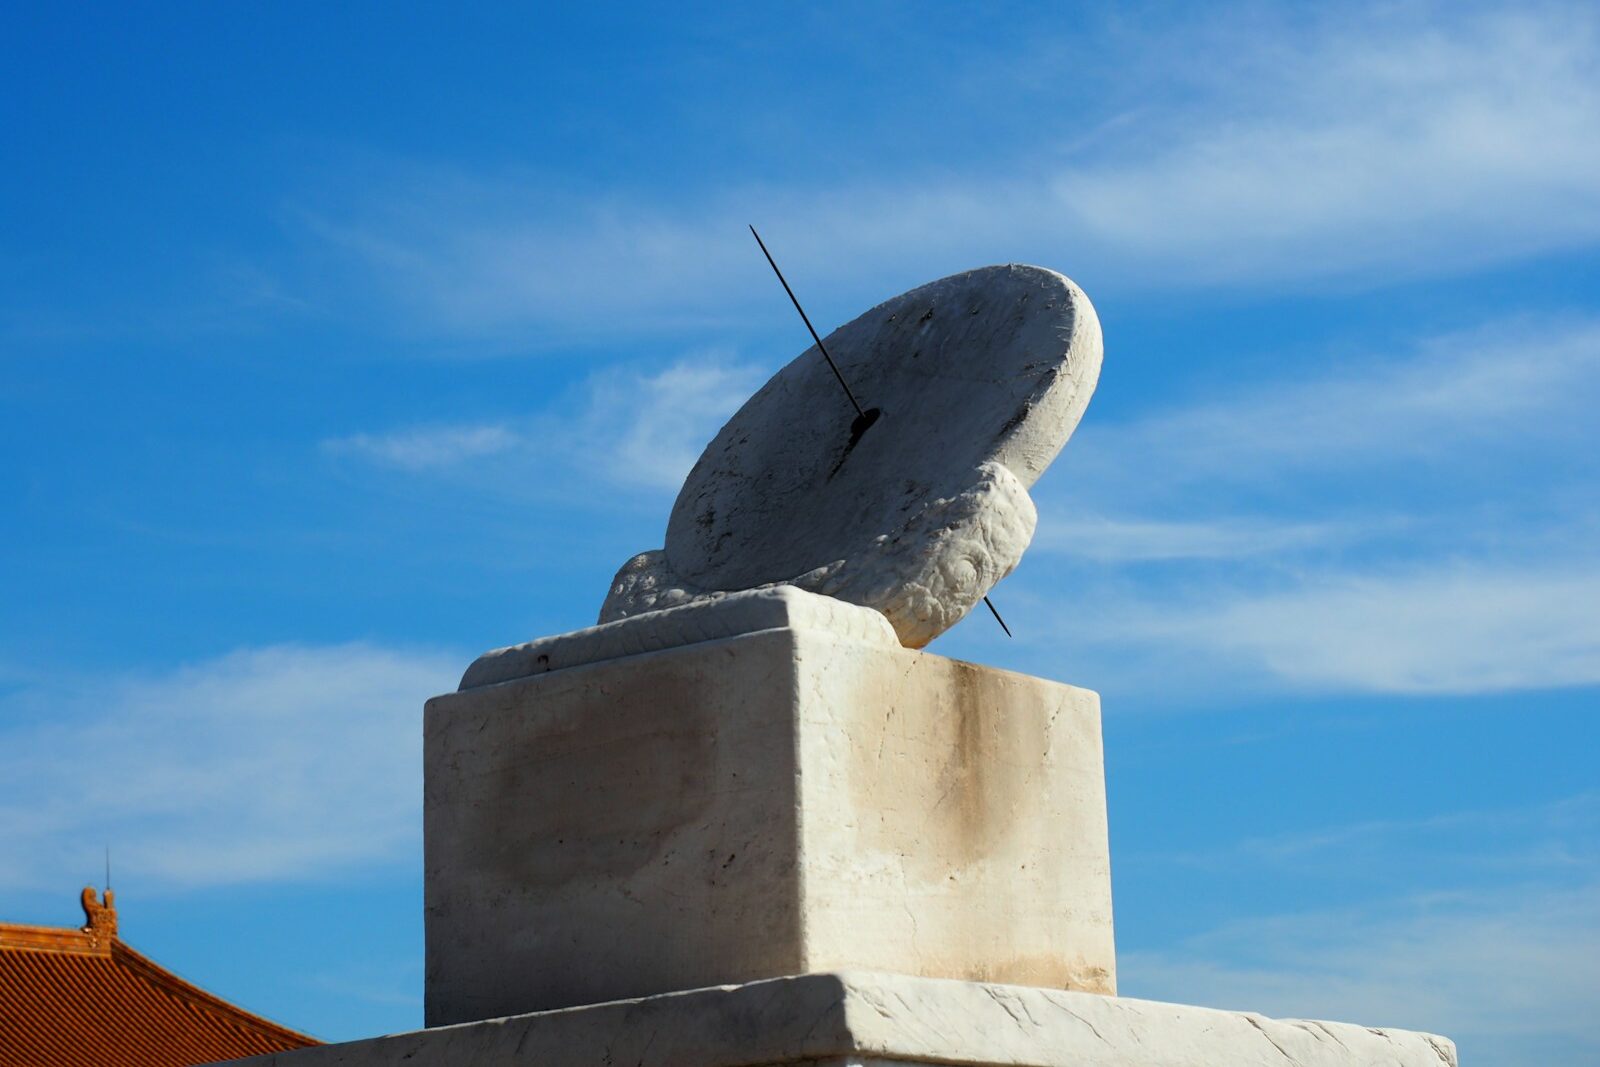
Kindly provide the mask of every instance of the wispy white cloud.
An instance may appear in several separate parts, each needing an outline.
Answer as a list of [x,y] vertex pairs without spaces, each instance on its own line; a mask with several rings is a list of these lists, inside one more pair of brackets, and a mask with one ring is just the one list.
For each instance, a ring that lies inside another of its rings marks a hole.
[[1243,841],[1202,854],[1169,856],[1162,876],[1179,884],[1199,867],[1258,880],[1286,871],[1319,885],[1334,876],[1365,887],[1340,891],[1341,906],[1243,917],[1181,939],[1169,947],[1119,952],[1119,983],[1122,994],[1290,1016],[1429,1030],[1458,1041],[1462,1062],[1539,1066],[1591,1063],[1600,1051],[1600,1021],[1587,1006],[1600,982],[1600,802],[1592,793],[1540,804],[1368,822]]
[[1592,432],[1591,414],[1600,399],[1600,325],[1587,319],[1557,322],[1499,321],[1418,342],[1411,350],[1346,359],[1319,376],[1220,386],[1215,394],[1123,423],[1087,422],[1059,461],[1076,482],[1089,481],[1088,492],[1154,496],[1275,479],[1284,475],[1361,475],[1376,489],[1411,470],[1476,467],[1510,443],[1520,461],[1532,445],[1558,455],[1583,447]]
[[768,372],[723,352],[695,352],[663,366],[621,366],[602,369],[540,409],[519,417],[475,426],[407,427],[385,433],[360,433],[323,442],[324,452],[412,472],[426,472],[486,488],[539,486],[545,494],[581,499],[592,496],[596,483],[654,493],[675,492],[707,443],[722,424],[755,389]]
[[509,451],[523,442],[518,435],[502,424],[436,427],[416,427],[388,434],[361,433],[326,441],[323,448],[335,454],[354,454],[383,465],[409,471],[424,471],[450,467],[462,462]]
[[1193,521],[1074,516],[1068,513],[1043,517],[1029,551],[1060,554],[1100,562],[1124,562],[1246,559],[1348,543],[1362,537],[1370,527],[1351,523],[1276,521],[1248,515]]
[[313,217],[312,226],[406,301],[450,329],[482,333],[531,324],[592,333],[623,328],[612,310],[625,289],[630,330],[715,320],[771,295],[743,227],[749,220],[774,219],[784,261],[824,295],[897,280],[905,285],[987,262],[1027,257],[1076,273],[1138,286],[1241,284],[1274,288],[1332,278],[1357,286],[1449,272],[1544,251],[1593,245],[1600,231],[1600,40],[1595,16],[1582,4],[1464,10],[1377,6],[1295,22],[1227,19],[1141,39],[1117,70],[1149,71],[1150,98],[1133,102],[1064,159],[1058,146],[1081,140],[1083,115],[1039,122],[1036,142],[1014,145],[1015,158],[977,171],[905,174],[823,190],[732,183],[687,190],[674,203],[611,189],[588,199],[489,176],[398,180],[379,209],[339,219]]
[[[1600,463],[1592,413],[1600,403],[1600,328],[1589,320],[1550,323],[1503,322],[1424,341],[1391,357],[1344,357],[1318,377],[1252,384],[1117,423],[1088,422],[1036,493],[1044,519],[1032,563],[1075,592],[1065,607],[1029,607],[1024,629],[1105,657],[1096,667],[1139,688],[1202,675],[1236,688],[1285,687],[1324,692],[1467,693],[1600,684],[1600,508]],[[1178,559],[1187,566],[1147,573],[1148,565]]]
[[1230,61],[1190,74],[1193,98],[1176,112],[1182,126],[1144,130],[1144,144],[1069,170],[1054,185],[1061,200],[1077,209],[1090,232],[1128,254],[1183,268],[1202,280],[1251,279],[1279,270],[1300,278],[1365,272],[1430,274],[1546,248],[1593,241],[1600,230],[1600,204],[1591,177],[1600,167],[1600,81],[1595,74],[1597,24],[1592,11],[1570,4],[1450,10],[1424,4],[1324,13],[1308,33],[1248,31],[1226,22],[1190,43],[1231,49]]
[[683,359],[657,371],[620,370],[598,376],[590,383],[588,399],[580,419],[586,439],[600,443],[595,458],[611,482],[675,493],[713,435],[759,385],[763,377],[760,369],[719,354]]
[[1600,684],[1600,560],[1566,560],[1538,566],[1431,565],[1399,573],[1324,573],[1283,591],[1233,593],[1211,602],[1164,603],[1108,624],[1144,642],[1172,644],[1302,688],[1407,693],[1465,693]]
[[1530,805],[1447,812],[1407,818],[1384,818],[1334,826],[1307,827],[1286,833],[1242,839],[1227,847],[1158,857],[1159,862],[1196,870],[1236,872],[1241,869],[1327,881],[1332,871],[1352,881],[1409,885],[1470,884],[1483,888],[1534,883],[1568,885],[1600,880],[1600,793],[1590,792]]
[[1267,1015],[1333,1020],[1425,1030],[1452,1038],[1464,1061],[1535,1067],[1591,1065],[1600,1051],[1600,1022],[1592,1009],[1593,991],[1600,987],[1600,881],[1575,888],[1528,887],[1487,893],[1457,892],[1383,901],[1367,906],[1241,920],[1187,939],[1169,950],[1119,953],[1119,987],[1124,995],[1260,1012]]
[[1015,600],[1014,627],[1042,657],[1058,658],[1062,647],[1072,648],[1080,669],[1100,687],[1148,697],[1191,701],[1197,689],[1231,700],[1276,689],[1308,693],[1472,694],[1600,685],[1600,557],[1568,553],[1536,561],[1518,558],[1459,563],[1427,558],[1380,566],[1353,564],[1334,557],[1286,565],[1281,558],[1231,562],[1198,575],[1142,581],[1123,575],[1092,575],[1081,569],[1046,584],[1073,589],[1071,595]]
[[356,644],[322,647],[288,646],[248,649],[165,673],[43,678],[1,698],[8,772],[0,781],[0,885],[57,889],[96,870],[102,846],[111,844],[124,880],[181,887],[314,878],[376,864],[412,861],[420,839],[421,705],[427,697],[453,688],[463,659],[439,653]]

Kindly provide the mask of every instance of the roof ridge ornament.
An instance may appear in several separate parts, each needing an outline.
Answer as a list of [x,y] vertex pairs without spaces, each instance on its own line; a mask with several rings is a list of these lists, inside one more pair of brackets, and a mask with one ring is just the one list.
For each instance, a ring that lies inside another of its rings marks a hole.
[[114,901],[114,892],[109,888],[104,890],[103,896],[98,895],[92,886],[84,886],[79,899],[87,920],[82,929],[96,946],[109,943],[117,937],[118,921]]

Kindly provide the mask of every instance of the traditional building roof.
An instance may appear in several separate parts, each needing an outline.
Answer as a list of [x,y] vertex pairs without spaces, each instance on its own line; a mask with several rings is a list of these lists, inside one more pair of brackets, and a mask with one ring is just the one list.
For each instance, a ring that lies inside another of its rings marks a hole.
[[92,888],[84,888],[81,899],[87,922],[79,929],[0,923],[0,1067],[181,1067],[315,1045],[317,1041],[245,1011],[189,983],[131,949],[118,938],[113,893],[108,889],[100,900]]

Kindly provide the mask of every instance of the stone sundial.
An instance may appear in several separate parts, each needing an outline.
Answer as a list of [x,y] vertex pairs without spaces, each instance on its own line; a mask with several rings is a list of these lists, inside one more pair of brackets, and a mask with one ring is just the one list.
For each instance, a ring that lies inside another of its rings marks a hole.
[[1066,443],[1088,404],[1101,368],[1102,338],[1096,314],[1084,292],[1065,276],[1041,267],[1014,264],[976,269],[934,281],[882,303],[829,335],[822,344],[835,369],[815,344],[775,374],[720,430],[690,472],[671,512],[663,549],[638,554],[620,569],[600,613],[600,623],[752,589],[786,584],[882,612],[906,647],[920,648],[965,616],[1018,563],[1034,532],[1037,514],[1027,491]]
[[1130,1067],[1134,1064],[1457,1067],[1453,1045],[1432,1035],[1118,998],[1100,697],[1089,689],[915,650],[960,619],[1022,557],[1038,518],[1028,490],[1073,432],[1095,386],[1102,356],[1100,327],[1085,294],[1061,274],[1012,264],[969,271],[914,289],[863,314],[778,371],[720,430],[686,480],[669,519],[664,548],[634,557],[620,570],[597,625],[487,652],[424,711],[425,1017],[429,1030],[325,1050],[316,1063],[590,1066],[600,1060],[654,1067],[895,1061],[902,1067]]

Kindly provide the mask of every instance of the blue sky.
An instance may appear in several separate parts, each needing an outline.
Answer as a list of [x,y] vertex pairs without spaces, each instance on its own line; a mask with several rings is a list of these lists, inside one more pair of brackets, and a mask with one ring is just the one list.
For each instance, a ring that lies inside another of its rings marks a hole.
[[932,277],[992,262],[1031,261],[1069,273],[1095,300],[1107,338],[1102,384],[1076,436],[1035,490],[1042,521],[1027,559],[994,593],[1017,638],[974,615],[933,650],[1071,682],[1103,693],[1121,986],[1127,995],[1442,1031],[1472,1064],[1582,1064],[1600,1060],[1600,727],[1600,20],[1590,4],[1360,6],[812,5],[803,9],[244,4],[10,9],[0,33],[0,451],[0,752],[0,919],[67,924],[109,841],[127,940],[223,996],[333,1040],[421,1025],[420,708],[483,649],[591,623],[614,568],[660,541],[677,482],[723,418],[806,340],[744,227],[756,222],[821,328]]

